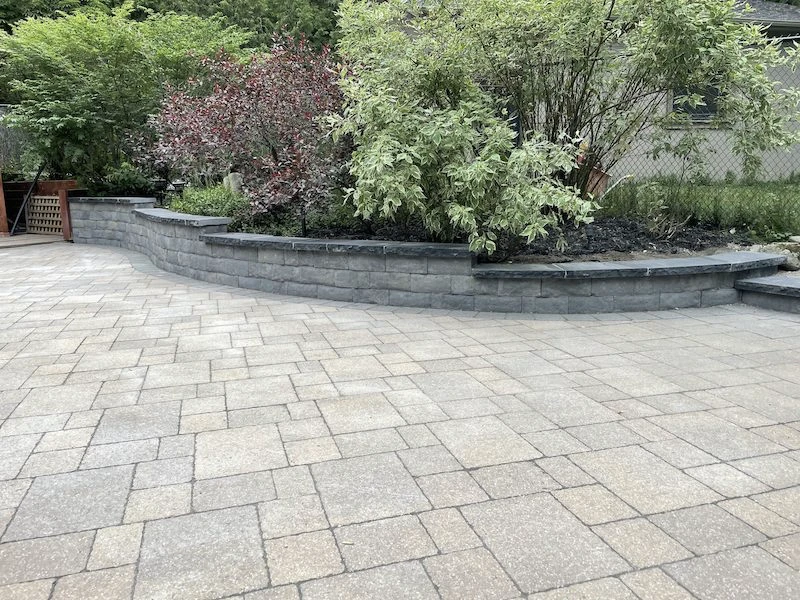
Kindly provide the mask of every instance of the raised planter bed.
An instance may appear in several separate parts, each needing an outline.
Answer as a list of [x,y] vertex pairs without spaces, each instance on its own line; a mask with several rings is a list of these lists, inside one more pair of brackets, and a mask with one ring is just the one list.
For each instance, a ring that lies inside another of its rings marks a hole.
[[548,264],[476,264],[466,245],[291,238],[227,232],[228,219],[181,214],[153,207],[153,199],[129,198],[71,198],[71,206],[74,242],[119,246],[141,252],[162,269],[204,281],[281,294],[342,301],[413,307],[524,313],[579,313],[645,311],[718,305],[739,302],[741,292],[735,288],[736,280],[774,275],[785,256],[746,252],[699,257],[637,261]]
[[755,306],[788,312],[800,313],[800,276],[773,275],[771,276],[747,279],[741,279],[736,282],[736,288],[742,293],[742,302]]

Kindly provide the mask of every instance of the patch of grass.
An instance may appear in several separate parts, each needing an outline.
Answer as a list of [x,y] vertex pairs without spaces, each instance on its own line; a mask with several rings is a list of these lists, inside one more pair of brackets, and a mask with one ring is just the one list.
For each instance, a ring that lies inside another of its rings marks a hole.
[[236,193],[221,185],[209,187],[186,187],[181,196],[173,196],[169,202],[169,208],[174,211],[188,214],[208,216],[227,217],[232,219],[229,231],[241,231],[246,229],[252,220],[252,212],[249,201],[245,196]]
[[727,229],[735,228],[749,231],[757,237],[769,237],[800,233],[800,182],[790,179],[783,182],[763,182],[748,184],[723,182],[695,184],[665,179],[645,182],[624,183],[616,187],[600,200],[601,213],[610,216],[618,216],[651,218],[655,212],[679,223],[686,221]]

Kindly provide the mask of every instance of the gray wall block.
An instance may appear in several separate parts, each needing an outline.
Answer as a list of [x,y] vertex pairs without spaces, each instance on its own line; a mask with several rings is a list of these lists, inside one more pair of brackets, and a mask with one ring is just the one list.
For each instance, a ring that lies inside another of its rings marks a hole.
[[360,303],[387,305],[389,304],[389,290],[379,289],[363,288],[363,289],[354,289],[354,301]]
[[723,289],[705,290],[701,291],[701,306],[712,306],[730,304],[735,304],[740,302],[741,294],[738,290],[730,288],[721,288]]
[[475,310],[475,296],[444,294],[433,294],[431,300],[431,308],[452,310],[469,311]]
[[402,306],[418,308],[429,308],[431,305],[431,294],[396,290],[389,290],[388,304],[394,306]]
[[522,297],[487,295],[476,295],[474,298],[474,307],[476,311],[493,312],[522,312]]
[[522,312],[538,314],[566,314],[568,311],[568,297],[564,296],[560,297],[549,298],[537,297],[522,297]]
[[606,313],[614,311],[614,297],[610,296],[570,296],[568,299],[568,312],[572,314],[599,313]]
[[385,258],[385,268],[387,272],[398,273],[407,273],[424,274],[428,272],[427,261],[429,260],[425,257],[413,257],[394,255],[387,255]]
[[684,292],[662,292],[659,296],[659,306],[660,310],[666,310],[678,308],[683,308],[700,307],[701,303],[701,291],[686,291]]
[[614,296],[614,312],[640,312],[655,311],[659,310],[659,294],[628,295]]
[[592,293],[592,280],[547,279],[542,281],[541,297],[548,297],[575,296],[590,296]]

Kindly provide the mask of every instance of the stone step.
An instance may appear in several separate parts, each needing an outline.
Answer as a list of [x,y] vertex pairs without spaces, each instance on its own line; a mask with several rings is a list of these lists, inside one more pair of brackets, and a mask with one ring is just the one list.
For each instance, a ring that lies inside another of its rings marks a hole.
[[770,276],[737,280],[735,284],[736,289],[742,292],[741,301],[746,304],[785,312],[800,313],[800,276],[778,274]]

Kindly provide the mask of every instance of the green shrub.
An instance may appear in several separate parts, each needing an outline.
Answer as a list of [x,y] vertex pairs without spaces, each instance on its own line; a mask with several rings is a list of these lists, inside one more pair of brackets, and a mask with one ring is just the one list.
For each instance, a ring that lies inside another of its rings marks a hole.
[[169,207],[172,211],[190,214],[208,216],[227,217],[232,219],[229,229],[233,231],[239,231],[247,229],[252,222],[252,212],[249,200],[244,195],[236,193],[220,184],[212,187],[201,188],[191,187],[185,188],[181,196],[174,197],[170,200]]
[[564,220],[587,222],[593,205],[553,176],[559,172],[570,172],[576,165],[577,145],[565,138],[554,144],[535,134],[519,141],[510,120],[498,110],[497,99],[482,88],[458,38],[470,34],[449,29],[447,11],[437,9],[435,17],[413,5],[397,0],[379,4],[348,0],[342,3],[340,49],[353,72],[342,82],[347,104],[338,134],[352,136],[355,148],[349,170],[357,181],[349,194],[359,216],[369,220],[377,217],[402,220],[418,215],[434,238],[445,241],[468,237],[472,251],[494,252],[499,235],[506,233],[532,240]]
[[133,196],[148,197],[154,194],[154,186],[152,180],[134,166],[126,162],[117,167],[109,167],[103,179],[95,187],[94,193],[106,196]]
[[201,56],[215,54],[222,46],[234,54],[250,37],[239,29],[226,27],[221,20],[171,14],[147,16],[141,20],[132,20],[130,4],[109,13],[100,10],[75,13],[57,18],[29,18],[16,23],[11,34],[0,32],[0,82],[10,88],[18,101],[4,121],[24,132],[31,148],[38,153],[52,175],[78,177],[86,187],[100,187],[108,171],[128,161],[130,137],[144,128],[150,115],[156,112],[167,83],[179,84],[201,72]]

